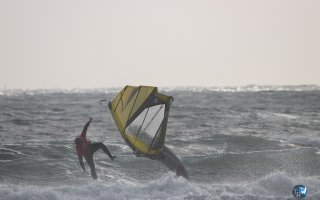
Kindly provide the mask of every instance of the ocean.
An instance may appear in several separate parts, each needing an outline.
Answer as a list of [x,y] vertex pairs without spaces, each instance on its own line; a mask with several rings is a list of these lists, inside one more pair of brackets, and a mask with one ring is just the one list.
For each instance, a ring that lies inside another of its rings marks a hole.
[[[103,99],[112,100],[121,88],[98,89],[10,90],[0,90],[0,199],[11,200],[71,200],[86,199],[91,200],[120,199],[145,199],[250,200],[293,200],[292,190],[295,185],[305,185],[308,190],[307,199],[320,199],[320,87],[307,85],[297,86],[251,86],[242,87],[203,87],[158,88],[159,92],[173,96],[174,100],[170,112],[165,143],[179,158],[186,168],[190,177],[189,181],[170,172],[161,162],[135,156],[120,136],[106,104],[100,105],[99,101]],[[82,173],[75,150],[74,138],[80,134],[84,125],[91,116],[93,120],[86,135],[92,141],[103,142],[116,157],[112,162],[102,150],[96,152],[94,158],[98,180],[93,180],[89,173]]]

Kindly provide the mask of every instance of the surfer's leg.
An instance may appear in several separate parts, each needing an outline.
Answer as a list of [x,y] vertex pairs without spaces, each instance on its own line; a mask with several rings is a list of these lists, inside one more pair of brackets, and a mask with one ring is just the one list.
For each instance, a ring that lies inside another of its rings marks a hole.
[[112,156],[110,152],[106,146],[102,143],[101,144],[101,149],[108,155],[111,160],[114,160],[112,159],[116,157],[114,156]]
[[92,153],[93,153],[99,149],[101,148],[110,158],[112,161],[115,156],[112,156],[109,150],[108,149],[103,143],[99,142],[94,142],[96,143],[92,143],[90,149],[91,147]]
[[93,153],[91,154],[90,155],[85,157],[86,160],[91,170],[91,174],[92,178],[96,180],[97,179],[97,175],[95,169],[95,165],[93,161]]

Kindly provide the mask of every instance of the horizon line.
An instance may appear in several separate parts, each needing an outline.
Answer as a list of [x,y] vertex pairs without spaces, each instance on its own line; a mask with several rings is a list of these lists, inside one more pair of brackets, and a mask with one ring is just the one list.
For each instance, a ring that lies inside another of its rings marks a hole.
[[[273,90],[277,91],[281,91],[283,90],[288,91],[292,90],[293,91],[299,91],[308,90],[306,91],[315,90],[320,90],[320,85],[316,84],[308,84],[286,85],[275,85],[277,84],[269,85],[255,84],[222,86],[198,86],[194,85],[194,86],[189,85],[183,86],[166,86],[142,85],[132,85],[133,86],[149,86],[156,87],[161,90],[170,90],[168,91],[176,90],[180,90],[201,91],[205,90],[214,91],[273,91]],[[22,91],[20,92],[27,91],[25,92],[40,91],[53,92],[74,91],[74,92],[107,90],[114,91],[123,88],[127,85],[122,86],[98,87],[64,87],[66,88],[59,87],[37,88],[6,88],[4,87],[0,89],[1,93],[5,92]],[[132,84],[127,84],[128,86]]]

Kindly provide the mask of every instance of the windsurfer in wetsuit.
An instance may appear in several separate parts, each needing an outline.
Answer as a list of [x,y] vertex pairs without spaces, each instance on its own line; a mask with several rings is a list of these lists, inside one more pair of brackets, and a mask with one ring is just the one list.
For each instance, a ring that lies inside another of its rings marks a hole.
[[95,170],[95,166],[93,160],[93,155],[97,150],[101,148],[110,158],[112,161],[115,157],[116,156],[112,156],[108,149],[103,143],[99,142],[94,142],[92,143],[86,139],[86,136],[87,130],[89,126],[92,121],[91,117],[88,122],[85,125],[80,136],[76,137],[75,141],[77,154],[79,159],[80,166],[82,167],[84,173],[85,172],[86,172],[83,161],[83,157],[85,158],[88,165],[90,166],[92,178],[96,180],[97,179],[97,175]]

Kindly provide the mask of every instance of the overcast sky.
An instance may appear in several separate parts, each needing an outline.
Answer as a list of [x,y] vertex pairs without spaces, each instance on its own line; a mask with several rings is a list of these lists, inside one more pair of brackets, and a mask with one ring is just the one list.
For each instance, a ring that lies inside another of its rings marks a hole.
[[320,0],[312,0],[176,0],[113,0],[86,0],[0,0],[0,89],[7,88],[85,88],[120,87],[127,84],[136,85],[173,86],[240,86],[249,84],[272,85],[320,84]]

